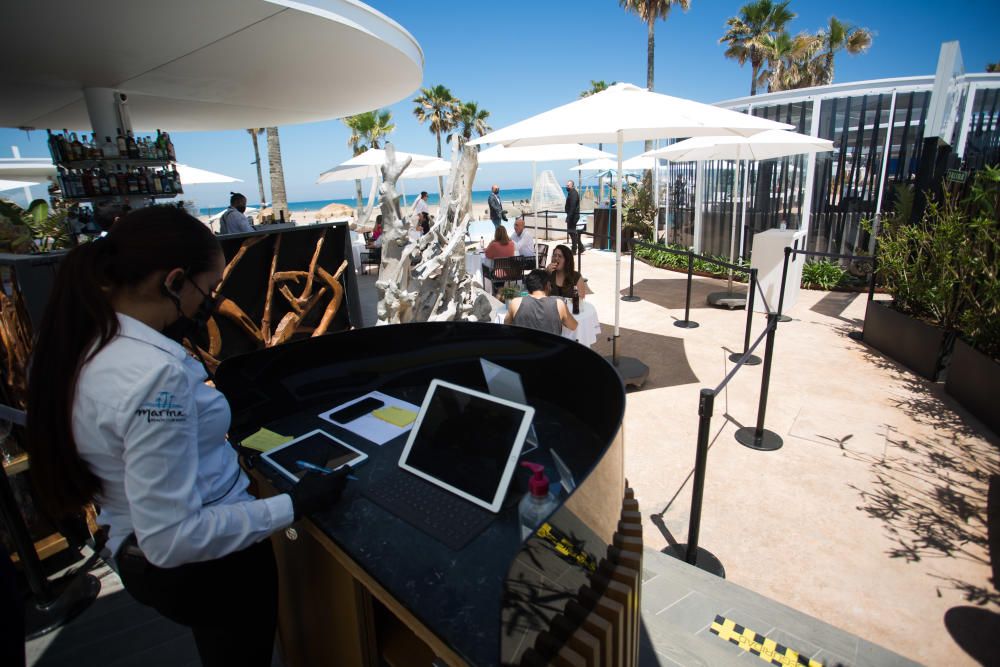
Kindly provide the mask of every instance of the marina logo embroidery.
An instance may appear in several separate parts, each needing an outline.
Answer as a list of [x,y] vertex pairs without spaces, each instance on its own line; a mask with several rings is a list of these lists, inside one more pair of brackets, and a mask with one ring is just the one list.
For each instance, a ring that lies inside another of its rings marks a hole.
[[145,417],[147,423],[160,422],[177,422],[186,421],[186,416],[180,405],[175,402],[173,393],[166,391],[158,392],[155,401],[142,403],[139,408],[135,411],[135,416],[140,417]]

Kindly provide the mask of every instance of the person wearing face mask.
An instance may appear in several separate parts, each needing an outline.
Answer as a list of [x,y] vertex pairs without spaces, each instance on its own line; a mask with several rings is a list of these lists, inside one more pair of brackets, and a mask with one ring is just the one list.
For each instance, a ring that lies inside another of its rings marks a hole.
[[175,207],[149,207],[130,212],[101,239],[74,248],[62,260],[38,334],[29,374],[26,431],[33,487],[38,501],[55,517],[76,512],[92,501],[100,506],[99,523],[110,526],[108,542],[126,590],[140,602],[192,629],[203,666],[270,665],[277,615],[277,574],[269,535],[290,525],[296,518],[330,507],[339,497],[346,482],[346,470],[326,476],[310,474],[288,492],[258,501],[247,492],[248,481],[227,438],[231,412],[224,395],[205,383],[208,374],[178,341],[200,329],[211,315],[226,262],[218,242],[207,226]]
[[230,206],[223,214],[220,219],[220,234],[230,234],[255,231],[245,213],[247,205],[247,200],[245,196],[239,193],[231,193]]

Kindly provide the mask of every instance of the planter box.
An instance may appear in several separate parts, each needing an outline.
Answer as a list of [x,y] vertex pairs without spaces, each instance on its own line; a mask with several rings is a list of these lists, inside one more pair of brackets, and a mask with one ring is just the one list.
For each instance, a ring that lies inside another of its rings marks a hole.
[[949,337],[945,331],[897,311],[880,301],[869,301],[864,322],[863,339],[866,343],[920,375],[931,380],[937,380],[942,367],[942,361],[946,356]]
[[956,343],[949,367],[945,388],[961,405],[996,433],[1000,434],[1000,363],[974,349],[960,338]]

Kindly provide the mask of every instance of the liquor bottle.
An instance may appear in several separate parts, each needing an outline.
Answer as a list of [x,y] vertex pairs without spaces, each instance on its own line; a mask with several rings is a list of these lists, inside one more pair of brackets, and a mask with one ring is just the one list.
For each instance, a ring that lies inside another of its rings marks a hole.
[[74,131],[71,135],[71,149],[73,157],[73,160],[78,161],[84,159],[83,150],[82,144],[77,137],[76,133]]
[[129,195],[133,195],[138,194],[138,182],[136,178],[135,173],[131,170],[128,171],[127,179],[128,191]]
[[128,130],[126,138],[127,152],[129,159],[138,159],[138,147],[133,134],[132,130]]
[[173,194],[173,188],[171,179],[169,173],[165,170],[161,172],[160,176],[163,192],[163,194],[168,195]]
[[69,136],[68,130],[64,128],[62,134],[57,137],[59,142],[61,158],[63,162],[68,162],[72,161],[72,156],[71,149],[68,138]]
[[52,133],[51,129],[47,129],[47,143],[53,163],[57,163],[62,161],[59,151],[57,141],[55,137]]
[[108,158],[118,157],[117,147],[115,143],[111,141],[110,136],[106,136],[103,145],[102,144],[103,157]]
[[159,128],[156,131],[155,147],[156,151],[156,159],[161,160],[166,159],[166,151],[164,143],[164,139],[163,134]]
[[102,168],[99,172],[99,190],[102,195],[111,195],[110,185],[106,174]]
[[578,288],[574,285],[572,295],[572,314],[580,314],[580,301],[579,292]]
[[164,132],[165,144],[167,151],[167,158],[171,161],[176,161],[176,156],[174,146],[172,141],[168,133]]
[[155,170],[151,170],[151,182],[152,184],[151,193],[154,193],[158,195],[163,194],[163,184],[159,174]]
[[180,177],[175,165],[172,169],[172,175],[174,186],[174,191],[179,194],[183,193],[182,185]]
[[107,178],[109,187],[109,191],[111,195],[116,195],[120,194],[117,177],[115,171],[113,170],[108,173]]
[[118,155],[123,158],[128,158],[127,146],[127,142],[123,133],[121,129],[117,128],[117,134],[116,143]]

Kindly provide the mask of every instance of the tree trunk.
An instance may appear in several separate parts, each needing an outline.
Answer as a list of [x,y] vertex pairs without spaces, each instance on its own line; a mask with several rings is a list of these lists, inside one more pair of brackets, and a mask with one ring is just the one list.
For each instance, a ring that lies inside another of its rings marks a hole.
[[272,211],[275,222],[280,220],[283,213],[286,222],[289,218],[288,208],[278,129],[277,127],[267,127],[267,133],[268,153],[272,200]]
[[821,82],[821,85],[828,85],[833,83],[834,73],[834,52],[830,50],[825,57],[826,66],[824,70],[824,81]]
[[356,209],[356,219],[359,223],[363,215],[364,207],[363,198],[362,179],[355,179],[357,204]]
[[760,65],[752,62],[752,77],[750,93],[751,97],[756,95],[756,88]]
[[261,210],[266,206],[266,197],[264,188],[258,138],[257,135],[257,128],[250,129],[254,151],[258,182]]
[[[443,177],[438,175],[439,189],[439,212],[444,200]],[[442,155],[441,140],[440,132],[436,132],[437,148],[437,157],[441,159]]]
[[[648,23],[647,48],[647,89],[652,93],[654,86],[654,72],[655,44],[654,33],[655,19],[652,17]],[[651,140],[644,141],[644,151],[652,150],[653,144]]]

